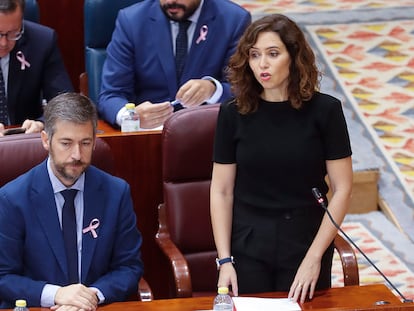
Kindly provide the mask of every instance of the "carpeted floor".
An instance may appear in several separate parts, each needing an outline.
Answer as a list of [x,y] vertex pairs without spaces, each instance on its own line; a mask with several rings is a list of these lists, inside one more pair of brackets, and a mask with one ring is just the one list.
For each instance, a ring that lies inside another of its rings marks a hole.
[[[394,225],[379,212],[357,215],[348,215],[343,226],[362,249],[367,251],[372,260],[383,267],[387,275],[403,294],[413,298],[414,292],[414,156],[414,0],[389,1],[383,0],[234,0],[251,12],[254,19],[273,13],[283,13],[295,20],[303,29],[315,51],[323,77],[321,84],[321,90],[341,99],[351,138],[354,170],[378,169],[380,173],[379,192],[381,197],[390,209],[402,232],[398,231]],[[385,283],[367,265],[359,256],[360,265],[361,285],[378,282]],[[334,284],[338,284],[340,276],[335,274],[333,280]],[[388,263],[395,264],[396,270],[388,269]],[[371,244],[376,246],[371,249]]]
[[[395,227],[381,212],[372,212],[367,214],[358,214],[348,215],[341,227],[348,237],[354,242],[388,279],[406,299],[414,299],[414,259],[411,252],[414,251],[414,244],[405,237]],[[357,256],[361,285],[384,283],[398,296],[398,294],[371,264],[368,260],[355,249],[356,256]],[[339,256],[335,253],[332,271],[333,272],[332,281],[333,286],[343,286],[343,278],[342,269]]]
[[301,25],[317,55],[319,65],[324,74],[321,87],[323,91],[338,97],[342,100],[351,138],[354,166],[354,170],[380,169],[379,191],[381,196],[392,212],[405,234],[414,242],[414,74],[414,23],[411,19],[414,15],[414,0],[397,1],[379,0],[324,0],[304,1],[238,0],[237,2],[252,12],[253,20],[266,14],[279,12],[289,16]]
[[[410,79],[414,78],[413,54],[414,46],[414,22],[406,20],[391,22],[383,22],[319,25],[306,26],[306,28],[320,54],[319,54],[332,78],[339,83],[345,107],[353,114],[347,118],[353,144],[354,158],[363,169],[376,164],[380,170],[380,193],[392,210],[402,228],[414,240],[414,146],[413,142],[414,122],[414,87]],[[364,133],[371,146],[372,151],[365,151],[362,158],[360,151],[360,133]],[[358,123],[366,128],[362,132],[353,125]]]

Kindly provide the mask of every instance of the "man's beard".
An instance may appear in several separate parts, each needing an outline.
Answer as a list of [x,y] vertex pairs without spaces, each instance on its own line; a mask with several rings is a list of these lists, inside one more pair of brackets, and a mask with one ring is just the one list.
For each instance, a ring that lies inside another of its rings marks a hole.
[[[74,182],[76,182],[76,181],[79,177],[86,169],[88,165],[80,161],[74,161],[71,163],[59,164],[59,165],[55,163],[55,167],[60,176],[66,180]],[[67,166],[71,166],[72,165],[81,166],[82,168],[80,172],[76,175],[70,174],[69,169],[68,171]]]
[[[179,22],[187,20],[191,15],[193,15],[196,10],[198,6],[197,5],[190,7],[188,7],[182,4],[172,3],[170,4],[165,4],[161,6],[161,8],[166,17],[174,21]],[[184,12],[183,16],[179,18],[175,16],[170,14],[167,9],[182,9]]]
[[[58,176],[57,177],[66,181],[73,184],[87,168],[90,164],[90,162],[88,163],[83,162],[80,160],[73,160],[72,162],[68,163],[56,163],[54,154],[54,150],[51,146],[49,152],[50,152],[51,164],[53,167],[53,169]],[[75,175],[71,174],[67,168],[67,167],[71,165],[81,166],[81,170]]]

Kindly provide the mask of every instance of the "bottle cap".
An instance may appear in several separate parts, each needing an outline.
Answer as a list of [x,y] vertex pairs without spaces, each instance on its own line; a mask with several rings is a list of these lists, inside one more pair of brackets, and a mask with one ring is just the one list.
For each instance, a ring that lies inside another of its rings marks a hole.
[[134,109],[135,108],[135,104],[133,103],[127,103],[125,106],[126,109]]
[[228,287],[219,287],[218,290],[218,294],[228,294],[229,290]]
[[20,307],[26,307],[27,305],[26,300],[20,299],[18,300],[16,300],[15,305],[15,306]]

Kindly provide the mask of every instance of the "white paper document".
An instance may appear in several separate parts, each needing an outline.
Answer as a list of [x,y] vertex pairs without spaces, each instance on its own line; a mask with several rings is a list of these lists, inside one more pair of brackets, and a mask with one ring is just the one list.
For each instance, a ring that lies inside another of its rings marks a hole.
[[300,311],[301,309],[298,303],[294,302],[287,298],[267,298],[245,297],[232,297],[235,306],[237,311],[276,311],[274,310],[281,311]]
[[163,129],[163,125],[160,125],[160,126],[152,128],[147,128],[149,129],[144,128],[140,128],[139,131],[150,131],[161,130]]

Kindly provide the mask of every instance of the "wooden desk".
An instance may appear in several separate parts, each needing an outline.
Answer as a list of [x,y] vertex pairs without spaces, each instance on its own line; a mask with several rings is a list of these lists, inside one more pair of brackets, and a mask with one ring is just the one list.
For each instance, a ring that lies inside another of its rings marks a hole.
[[[368,310],[394,311],[399,310],[403,311],[414,310],[414,303],[403,303],[395,296],[390,291],[385,285],[368,285],[366,286],[353,286],[334,288],[324,291],[318,292],[312,300],[301,305],[302,310],[318,310],[322,311],[357,310],[361,311]],[[211,310],[214,297],[199,297],[195,298],[165,299],[146,302],[130,302],[114,303],[99,307],[98,310],[107,311],[166,311],[182,311]],[[286,293],[265,293],[267,294],[255,295],[259,297],[282,298],[286,298]],[[375,305],[376,302],[381,300],[387,301],[391,304],[379,306]],[[50,309],[42,308],[30,308],[31,311],[45,311]],[[262,311],[260,310],[251,310],[254,311]]]
[[[384,285],[369,285],[367,286],[353,286],[334,288],[324,291],[318,292],[312,300],[301,305],[302,310],[398,310],[414,310],[414,304],[404,304]],[[144,311],[166,311],[183,311],[206,310],[211,310],[214,297],[200,297],[196,298],[188,298],[174,299],[156,300],[149,302],[137,302],[115,303],[98,308],[105,311],[133,311],[137,310]],[[268,293],[257,296],[264,297],[286,297],[286,293]],[[381,300],[387,301],[391,303],[384,306],[376,306],[374,303]],[[261,310],[251,310],[255,311]]]
[[138,227],[141,232],[143,237],[142,256],[144,263],[145,277],[151,287],[156,298],[170,298],[168,285],[167,279],[173,277],[168,269],[168,263],[156,244],[154,239],[158,228],[158,214],[157,210],[158,204],[162,202],[163,198],[162,190],[161,143],[161,131],[146,131],[130,133],[123,133],[101,120],[98,125],[98,136],[105,140],[110,146],[115,160],[115,175],[124,179],[128,182],[131,188],[132,197],[137,217]]

